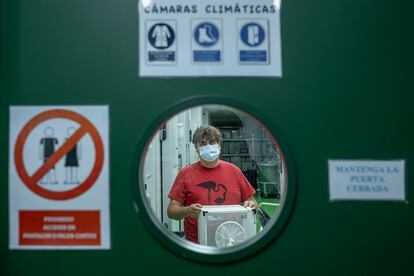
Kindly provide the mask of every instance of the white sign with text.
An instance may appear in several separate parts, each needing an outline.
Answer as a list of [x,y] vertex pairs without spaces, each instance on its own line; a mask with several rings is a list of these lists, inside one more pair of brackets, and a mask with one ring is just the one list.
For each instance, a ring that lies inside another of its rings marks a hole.
[[330,200],[382,200],[405,201],[405,160],[380,161],[378,160],[328,160],[329,172],[329,188]]
[[109,106],[10,106],[9,182],[9,249],[34,249],[39,250],[56,249],[110,249],[109,179]]
[[169,77],[182,76],[261,76],[282,77],[281,59],[280,16],[281,0],[258,0],[253,2],[249,0],[229,0],[225,1],[211,0],[198,1],[194,0],[150,0],[139,0],[138,6],[139,16],[139,76]]

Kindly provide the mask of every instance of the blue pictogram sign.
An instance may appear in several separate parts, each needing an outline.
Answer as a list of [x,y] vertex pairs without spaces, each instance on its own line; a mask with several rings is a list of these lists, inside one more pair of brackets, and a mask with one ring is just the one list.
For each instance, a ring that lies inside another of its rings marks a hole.
[[242,28],[240,34],[241,39],[244,44],[251,47],[256,47],[263,43],[263,42],[265,38],[265,32],[263,28],[263,27],[256,23],[246,23]]
[[153,26],[149,29],[148,36],[148,40],[153,47],[160,50],[166,49],[170,47],[174,42],[175,38],[175,33],[173,29],[170,25],[163,23],[158,23]]
[[198,25],[195,29],[194,34],[194,38],[197,43],[201,46],[205,47],[209,47],[214,45],[218,42],[219,38],[219,31],[217,27],[213,24],[208,22],[203,22]]

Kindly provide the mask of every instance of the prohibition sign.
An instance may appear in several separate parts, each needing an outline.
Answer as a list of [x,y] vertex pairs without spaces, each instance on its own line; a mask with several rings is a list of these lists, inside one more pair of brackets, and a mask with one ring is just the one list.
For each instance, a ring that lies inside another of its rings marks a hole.
[[[104,153],[103,143],[98,131],[95,127],[89,120],[78,113],[69,110],[59,109],[53,109],[41,113],[32,118],[22,129],[17,138],[15,148],[14,154],[16,170],[22,181],[28,188],[36,194],[42,197],[53,200],[66,200],[74,198],[86,192],[95,182],[99,176],[103,165]],[[96,156],[95,161],[90,174],[85,180],[75,188],[64,191],[53,191],[45,189],[37,184],[56,164],[59,160],[63,158],[76,144],[86,133],[91,136],[95,149]],[[40,166],[33,175],[29,176],[25,167],[23,160],[23,148],[27,138],[34,128],[44,121],[59,118],[71,120],[77,122],[80,126],[71,137]]]

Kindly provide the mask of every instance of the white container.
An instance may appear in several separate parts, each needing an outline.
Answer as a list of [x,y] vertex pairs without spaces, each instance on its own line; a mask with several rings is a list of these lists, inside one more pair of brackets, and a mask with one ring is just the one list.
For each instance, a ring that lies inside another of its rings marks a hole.
[[238,205],[217,205],[215,206],[203,206],[202,210],[198,219],[198,234],[199,244],[204,245],[218,247],[228,247],[236,245],[245,241],[256,235],[256,221],[255,210]]

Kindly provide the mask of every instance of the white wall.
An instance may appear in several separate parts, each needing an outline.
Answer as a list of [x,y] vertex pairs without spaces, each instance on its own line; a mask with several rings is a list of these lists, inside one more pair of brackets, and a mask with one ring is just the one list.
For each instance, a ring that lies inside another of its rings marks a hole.
[[201,126],[202,120],[202,107],[197,107],[188,110],[176,115],[167,122],[165,132],[166,136],[165,140],[159,141],[163,131],[158,131],[148,147],[144,163],[144,183],[147,187],[146,194],[152,209],[159,220],[166,226],[173,231],[183,231],[182,222],[168,219],[166,210],[170,200],[168,194],[179,170],[192,163],[198,161],[198,156],[191,141],[191,137],[197,127]]
[[154,213],[159,220],[161,220],[161,200],[160,189],[156,187],[160,182],[160,164],[159,160],[160,152],[159,133],[157,133],[151,143],[149,144],[144,161],[144,168],[143,172],[144,184],[146,188],[146,196]]

